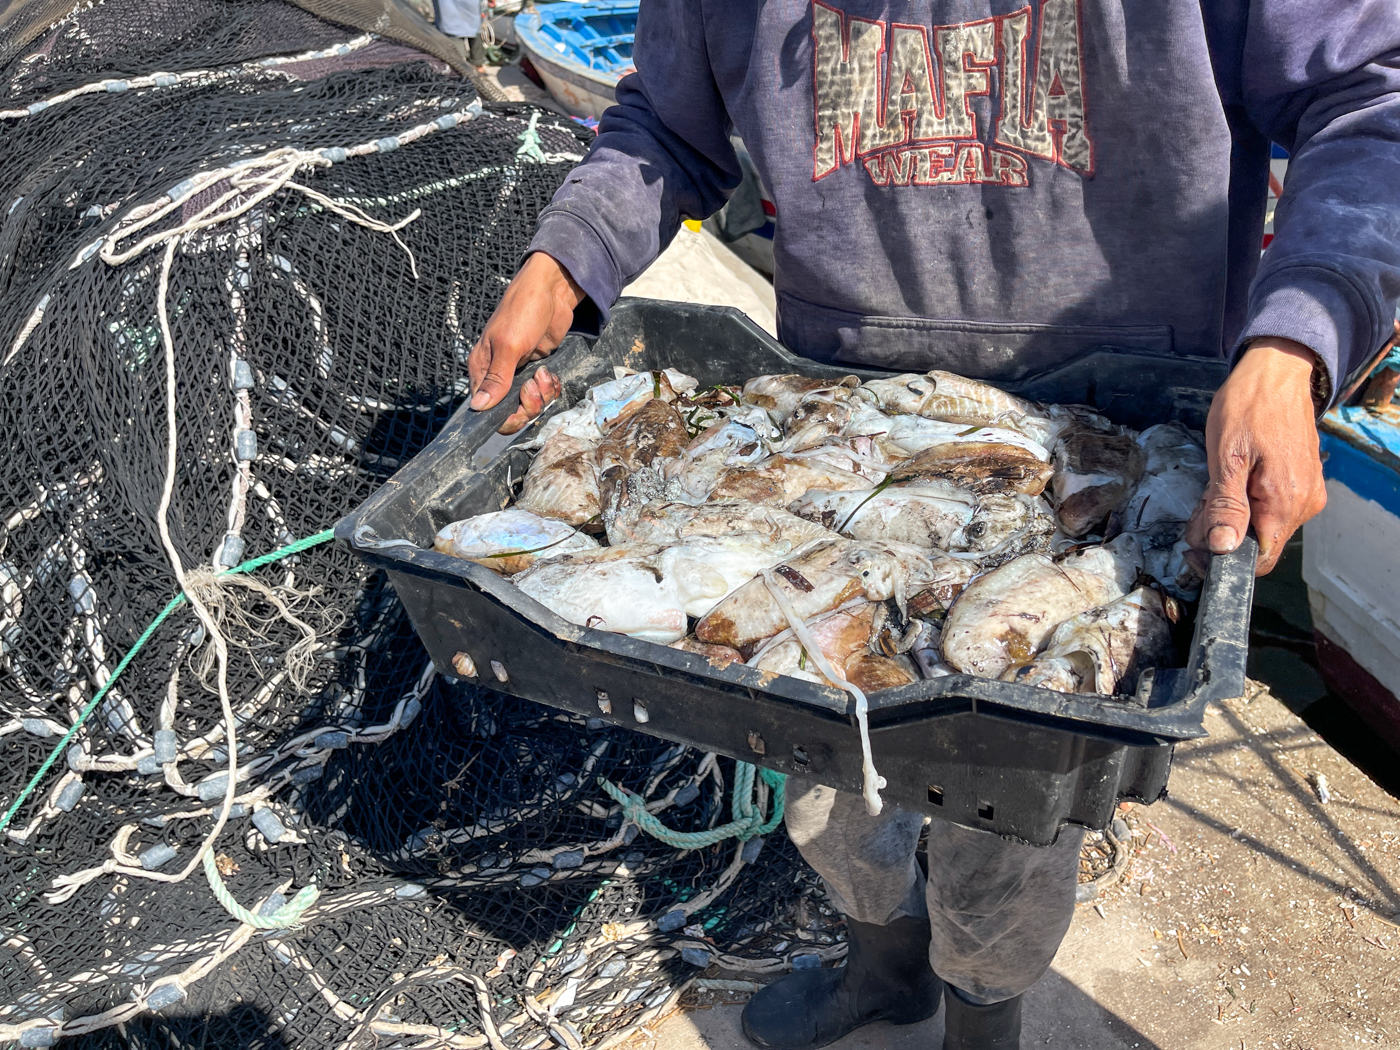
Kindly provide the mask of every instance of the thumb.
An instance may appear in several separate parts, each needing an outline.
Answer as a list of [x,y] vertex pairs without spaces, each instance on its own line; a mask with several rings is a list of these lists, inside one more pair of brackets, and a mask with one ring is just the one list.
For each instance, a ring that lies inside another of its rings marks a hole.
[[484,373],[476,382],[469,406],[478,411],[492,407],[500,401],[510,389],[514,378],[517,358],[502,347],[494,346],[483,339],[484,346],[479,346],[488,356]]
[[1207,549],[1213,554],[1225,554],[1233,551],[1239,546],[1249,527],[1251,514],[1247,488],[1250,469],[1235,457],[1227,455],[1212,465],[1212,479],[1204,493],[1191,539],[1193,547]]

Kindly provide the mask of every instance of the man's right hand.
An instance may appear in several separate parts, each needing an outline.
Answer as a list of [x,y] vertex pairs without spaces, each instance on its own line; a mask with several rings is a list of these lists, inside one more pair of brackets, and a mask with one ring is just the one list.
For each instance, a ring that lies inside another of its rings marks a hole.
[[[472,391],[470,408],[480,411],[498,404],[509,391],[514,375],[524,364],[547,357],[559,344],[572,326],[574,310],[586,295],[563,266],[546,253],[538,252],[530,255],[509,286],[469,356],[468,367]],[[520,430],[560,394],[560,381],[543,366],[521,387],[520,408],[509,417],[498,432],[509,435]]]

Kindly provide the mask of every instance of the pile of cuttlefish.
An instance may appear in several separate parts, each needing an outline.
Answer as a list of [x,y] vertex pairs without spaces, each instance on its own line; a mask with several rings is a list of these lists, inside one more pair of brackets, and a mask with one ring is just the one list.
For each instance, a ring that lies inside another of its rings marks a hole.
[[435,548],[507,575],[520,590],[571,623],[652,641],[706,657],[714,667],[732,662],[847,690],[854,696],[866,755],[866,801],[879,807],[865,721],[866,693],[957,672],[1018,682],[1070,693],[1130,693],[1143,670],[1171,662],[1178,599],[1194,599],[1200,585],[1185,561],[1184,527],[1208,480],[1200,438],[1173,422],[1135,433],[1083,407],[1034,404],[984,384],[941,371],[869,380],[771,375],[702,390],[694,378],[669,370],[619,374],[547,421],[526,448],[537,449],[513,506],[449,524],[436,535]]

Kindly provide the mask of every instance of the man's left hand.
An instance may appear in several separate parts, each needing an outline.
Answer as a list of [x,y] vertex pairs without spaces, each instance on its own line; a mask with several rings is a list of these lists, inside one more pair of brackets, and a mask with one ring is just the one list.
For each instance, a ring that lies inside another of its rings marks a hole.
[[1258,576],[1271,572],[1291,534],[1323,509],[1326,499],[1312,391],[1316,355],[1302,344],[1282,338],[1254,339],[1212,401],[1206,429],[1210,482],[1185,532],[1193,550],[1192,564],[1203,570],[1207,553],[1222,554],[1235,550],[1252,523],[1259,542]]

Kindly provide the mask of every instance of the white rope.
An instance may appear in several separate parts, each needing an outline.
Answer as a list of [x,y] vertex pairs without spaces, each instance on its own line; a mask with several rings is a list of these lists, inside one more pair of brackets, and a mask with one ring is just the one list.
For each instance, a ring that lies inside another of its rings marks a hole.
[[279,66],[345,55],[362,48],[377,38],[371,34],[365,34],[333,47],[286,56],[278,56],[251,61],[220,69],[201,69],[176,73],[156,72],[148,75],[122,79],[108,78],[83,85],[17,109],[0,110],[0,120],[17,119],[34,115],[88,94],[122,94],[129,90],[170,87],[192,81],[229,79],[242,75],[269,72],[292,78],[292,74],[279,71]]
[[884,806],[878,791],[888,785],[875,769],[871,747],[868,722],[868,701],[864,692],[844,678],[831,664],[790,602],[777,583],[771,570],[763,570],[762,579],[787,620],[793,632],[821,672],[833,683],[852,694],[856,701],[856,715],[860,735],[863,759],[863,795],[868,813],[873,816],[878,815]]
[[[329,167],[333,162],[318,152],[282,147],[250,161],[194,176],[185,194],[168,194],[163,202],[132,209],[127,226],[118,228],[104,241],[99,253],[104,262],[115,266],[130,261],[161,243],[172,244],[192,232],[218,225],[247,212],[283,188],[294,189],[338,215],[375,232],[389,233],[408,255],[415,279],[419,276],[413,255],[397,232],[422,215],[419,208],[394,224],[377,220],[353,204],[343,204],[292,179],[302,167]],[[188,197],[225,182],[229,188],[180,225],[150,234],[123,251],[118,245],[157,223],[178,208],[182,208]],[[163,270],[162,291],[168,282],[168,266]]]
[[176,373],[173,338],[170,326],[167,299],[170,272],[179,238],[173,236],[167,242],[161,265],[157,302],[157,314],[165,353],[166,473],[156,514],[157,529],[177,580],[215,648],[218,662],[217,686],[225,728],[228,767],[224,797],[213,827],[183,870],[176,874],[145,870],[139,866],[122,862],[123,850],[113,847],[119,858],[110,859],[99,867],[56,878],[53,885],[65,898],[81,886],[104,874],[113,873],[167,883],[181,882],[200,864],[225,826],[237,793],[237,760],[236,722],[228,689],[228,648],[218,624],[196,591],[188,585],[184,567],[169,533],[168,513],[172,501],[177,469]]

